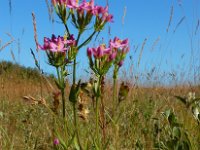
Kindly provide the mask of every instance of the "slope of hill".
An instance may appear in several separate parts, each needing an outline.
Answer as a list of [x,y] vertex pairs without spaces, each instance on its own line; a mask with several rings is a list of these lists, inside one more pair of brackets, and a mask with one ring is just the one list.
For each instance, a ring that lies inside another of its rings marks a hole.
[[[3,61],[1,62],[0,63],[0,99],[4,99],[13,100],[21,99],[22,96],[29,95],[36,96],[47,93],[50,90],[48,85],[44,78],[43,78],[38,70],[34,68],[28,68],[21,66],[17,64],[14,64],[10,62]],[[52,83],[53,83],[53,78],[55,77],[48,75],[43,75]]]

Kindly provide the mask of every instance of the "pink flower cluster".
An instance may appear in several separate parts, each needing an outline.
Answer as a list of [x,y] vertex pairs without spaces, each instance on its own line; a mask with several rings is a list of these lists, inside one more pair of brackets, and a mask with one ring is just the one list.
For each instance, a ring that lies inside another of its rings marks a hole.
[[44,37],[44,43],[41,47],[41,45],[38,45],[38,48],[44,50],[48,50],[52,52],[64,52],[68,50],[69,48],[69,46],[71,46],[75,45],[76,41],[74,40],[73,35],[68,39],[70,40],[65,39],[65,38],[60,36],[56,37],[55,35],[52,35],[51,40],[50,38]]
[[115,37],[114,40],[110,40],[109,44],[110,44],[111,49],[113,49],[113,51],[117,51],[117,58],[116,58],[114,63],[118,65],[120,67],[123,65],[124,61],[124,59],[126,55],[129,51],[130,47],[129,48],[129,43],[128,39],[122,40],[117,37]]
[[52,0],[53,5],[55,6],[59,5],[60,6],[65,6],[71,9],[74,9],[78,11],[78,13],[84,13],[85,10],[86,12],[96,16],[100,19],[105,22],[105,21],[108,22],[112,22],[113,20],[113,15],[109,14],[108,11],[108,6],[104,7],[100,6],[94,4],[94,0],[90,0],[90,2],[88,2],[85,0],[81,1],[83,2],[79,4],[79,0]]
[[111,50],[110,48],[106,48],[106,45],[102,45],[104,44],[101,45],[96,48],[89,48],[87,49],[87,53],[88,57],[92,57],[92,55],[93,55],[95,59],[101,59],[101,58],[106,56],[110,56],[112,51]]
[[[92,56],[96,59],[107,58],[107,61],[112,61],[117,58],[118,54],[119,55],[123,56],[119,58],[124,58],[123,57],[125,54],[126,56],[126,54],[129,50],[129,43],[128,39],[122,40],[118,39],[120,38],[115,37],[114,40],[110,40],[109,45],[109,46],[107,49],[105,45],[100,45],[99,47],[95,48],[88,48],[87,51],[87,55],[90,59]],[[123,60],[121,59],[120,59],[118,63],[119,67],[120,66],[123,64]]]

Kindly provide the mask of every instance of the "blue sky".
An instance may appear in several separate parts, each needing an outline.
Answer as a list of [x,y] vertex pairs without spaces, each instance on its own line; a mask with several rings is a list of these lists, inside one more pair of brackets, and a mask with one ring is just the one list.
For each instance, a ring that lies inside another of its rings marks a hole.
[[[191,73],[191,68],[190,70],[191,63],[197,67],[200,63],[199,58],[200,54],[199,49],[200,43],[199,38],[200,32],[197,27],[198,21],[200,18],[200,0],[122,0],[109,0],[110,11],[114,16],[114,23],[109,24],[111,31],[111,35],[108,35],[108,25],[105,29],[99,36],[99,40],[103,38],[106,43],[109,39],[117,36],[121,38],[129,38],[131,47],[130,54],[133,58],[134,70],[136,72],[144,72],[149,71],[154,67],[161,71],[169,72],[175,70],[179,70],[179,72]],[[0,32],[1,46],[11,39],[5,33],[9,33],[14,37],[15,42],[0,52],[0,60],[12,60],[10,49],[11,49],[15,55],[16,61],[22,65],[34,67],[34,61],[30,53],[30,48],[35,49],[33,29],[31,12],[34,12],[36,16],[38,35],[39,41],[42,43],[44,36],[49,36],[53,33],[62,35],[64,29],[62,25],[56,22],[52,25],[48,17],[48,11],[46,5],[45,0],[23,0],[17,1],[11,0],[12,9],[10,15],[9,8],[9,0],[0,0],[0,16],[1,20],[0,27]],[[81,77],[83,69],[87,68],[86,47],[79,52],[78,58]],[[47,59],[42,51],[39,54],[42,67],[47,72],[53,73],[54,72],[52,68],[46,64]],[[147,40],[143,50],[139,68],[138,65],[138,61],[142,45],[145,38]],[[169,22],[170,14],[173,6],[173,12],[171,24],[168,33],[166,32]],[[106,5],[106,0],[96,0],[95,3],[102,5]],[[128,70],[131,61],[128,58],[124,68]],[[179,22],[185,15],[185,18],[174,33],[175,28]],[[124,23],[122,23],[122,18],[126,8],[126,14],[124,19]],[[82,39],[86,38],[90,31],[86,31],[86,33]],[[20,55],[18,55],[18,47],[20,47]],[[59,19],[55,17],[55,21],[59,21]],[[89,45],[93,46],[94,42]],[[196,27],[198,29],[195,34]],[[134,47],[138,47],[137,51]],[[75,30],[69,29],[73,32]],[[98,42],[95,43],[97,46]]]

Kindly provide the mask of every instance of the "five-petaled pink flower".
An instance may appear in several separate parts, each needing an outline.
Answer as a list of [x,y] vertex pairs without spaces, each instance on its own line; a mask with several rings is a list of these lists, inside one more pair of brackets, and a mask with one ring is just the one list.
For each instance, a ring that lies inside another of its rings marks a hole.
[[98,18],[103,22],[113,22],[113,15],[109,14],[108,10],[108,6],[104,7],[100,6],[95,6],[95,14],[97,17]]
[[85,10],[90,13],[94,15],[95,15],[95,9],[94,0],[89,1],[91,2],[86,2],[86,0],[83,0],[82,5],[81,3],[78,9],[81,11],[81,10],[84,11]]
[[118,49],[119,48],[124,49],[122,48],[127,48],[129,46],[129,42],[128,39],[122,40],[121,40],[117,37],[115,37],[114,40],[110,40],[110,47]]
[[67,40],[63,37],[59,36],[57,37],[54,35],[53,34],[50,40],[50,38],[46,38],[45,36],[44,41],[44,42],[43,46],[39,45],[38,44],[38,48],[44,50],[48,50],[52,52],[63,52],[67,51],[70,45],[74,45],[75,41],[73,37],[74,36],[70,37],[72,39]]
[[117,55],[115,58],[116,58],[114,62],[116,64],[120,67],[123,65],[125,57],[128,52],[130,48],[129,46],[129,42],[128,39],[122,40],[117,37],[115,37],[114,40],[110,40],[109,45],[110,49],[118,54]]
[[68,8],[75,9],[79,7],[79,0],[67,0],[66,4]]

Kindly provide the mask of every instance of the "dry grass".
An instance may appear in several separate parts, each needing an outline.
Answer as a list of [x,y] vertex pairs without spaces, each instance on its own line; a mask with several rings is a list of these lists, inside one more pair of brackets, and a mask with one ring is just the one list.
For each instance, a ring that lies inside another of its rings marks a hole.
[[[22,99],[23,96],[27,95],[36,96],[36,97],[41,96],[41,95],[43,91],[44,95],[47,95],[52,92],[52,90],[48,83],[47,84],[46,80],[42,79],[42,86],[40,82],[41,80],[41,78],[40,73],[35,69],[21,67],[17,65],[13,65],[12,63],[1,62],[3,63],[0,63],[0,88],[1,86],[0,95],[0,99],[4,99],[14,101]],[[53,84],[53,79],[46,77],[51,80],[51,84]]]
[[[198,126],[189,110],[180,102],[173,97],[176,95],[186,96],[190,92],[195,92],[198,98],[200,91],[200,86],[183,86],[169,87],[149,87],[133,86],[130,90],[129,96],[126,100],[121,102],[121,104],[116,111],[116,115],[112,117],[115,121],[119,115],[120,116],[118,121],[114,126],[107,115],[106,116],[107,123],[106,126],[106,135],[110,140],[110,149],[114,149],[118,146],[118,149],[131,149],[136,148],[139,143],[143,146],[144,149],[153,149],[154,145],[154,138],[153,136],[155,120],[152,118],[160,118],[162,112],[169,108],[173,110],[184,127],[188,132],[193,145],[194,145],[194,149],[198,149],[198,136],[196,133]],[[22,100],[22,96],[29,95],[37,98],[41,97],[40,78],[35,71],[27,73],[24,69],[22,74],[20,67],[17,69],[8,69],[0,75],[1,79],[0,83],[1,87],[0,93],[1,113],[3,113],[3,119],[1,116],[0,120],[5,133],[1,133],[1,135],[4,139],[0,144],[0,146],[9,149],[12,147],[14,149],[53,149],[52,144],[52,121],[52,116],[43,105],[29,105]],[[92,101],[86,96],[83,97],[87,100],[86,105],[90,112],[86,121],[79,118],[82,142],[85,141],[89,144],[91,144],[91,133],[94,128],[94,123],[90,120],[93,120],[94,114],[92,107]],[[111,110],[113,103],[111,96],[112,87],[107,83],[105,87],[105,110],[112,116],[112,112]],[[42,83],[43,95],[50,107],[52,105],[53,97],[51,93],[51,90],[45,80],[43,78]],[[70,107],[69,106],[68,114],[68,118],[70,118]],[[64,133],[63,137],[70,138]],[[58,131],[63,132],[59,127]],[[67,87],[67,93],[69,90]],[[81,129],[87,129],[84,131]]]

